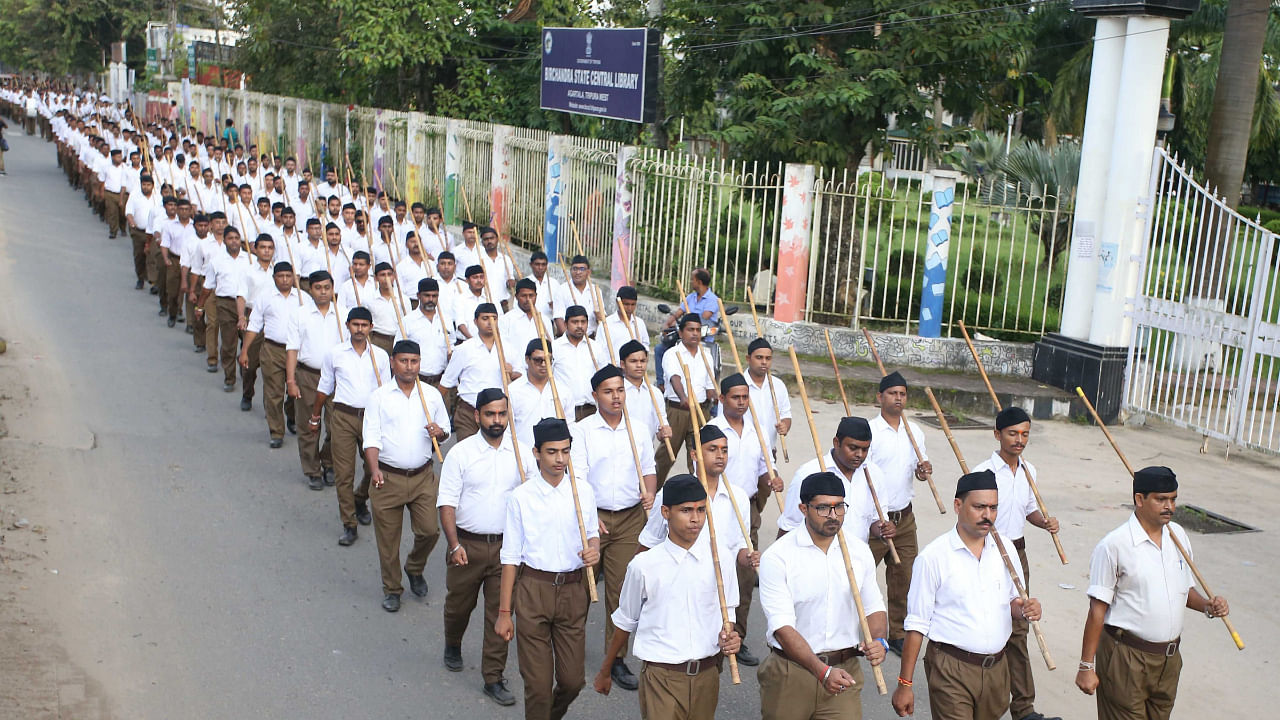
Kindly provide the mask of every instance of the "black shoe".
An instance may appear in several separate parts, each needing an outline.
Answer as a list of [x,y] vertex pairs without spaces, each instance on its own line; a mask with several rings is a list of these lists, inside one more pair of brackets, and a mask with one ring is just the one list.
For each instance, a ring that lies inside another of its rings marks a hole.
[[297,435],[297,430],[296,423],[292,418],[287,421],[287,428],[288,432],[292,435]]
[[240,403],[240,410],[244,412],[249,412],[252,408],[252,402],[251,398],[243,397]]
[[611,669],[611,675],[613,683],[623,689],[633,691],[638,690],[638,680],[626,665],[622,659],[616,659]]
[[142,279],[138,279],[136,282],[135,286],[135,290],[142,290],[144,285],[144,281]]
[[428,587],[423,575],[419,574],[411,574],[406,571],[412,593],[419,597],[425,597],[428,592]]
[[322,474],[324,485],[331,486],[335,485],[334,468],[323,468]]
[[397,612],[400,608],[400,595],[387,594],[381,604],[382,609],[391,613]]
[[272,449],[278,449],[282,447],[283,442],[283,438],[271,438],[268,446]]
[[109,234],[109,239],[114,239],[117,237],[117,233],[113,232],[112,232],[110,233]]
[[207,367],[207,373],[215,373],[219,371],[219,368],[217,364],[208,364]]
[[887,641],[890,650],[901,657],[903,651],[904,641],[903,639],[891,639]]
[[197,354],[204,353],[207,351],[206,346],[195,346],[193,352]]
[[452,672],[461,672],[464,668],[464,664],[460,647],[458,646],[446,646],[444,650],[443,661],[446,668]]
[[[180,314],[176,316],[176,321],[179,323],[185,323],[185,317],[181,314]],[[190,332],[190,330],[187,331]]]
[[1062,720],[1062,718],[1054,716],[1045,716],[1037,711],[1032,711],[1019,720]]
[[747,666],[754,667],[759,665],[760,660],[750,652],[745,644],[742,644],[737,654],[737,661],[741,664]]
[[223,385],[223,391],[226,393],[230,393],[234,391],[235,387],[235,383],[228,383]]
[[484,694],[501,706],[510,706],[515,705],[516,701],[512,693],[507,689],[505,680],[492,683],[486,683],[483,687]]
[[309,488],[314,491],[319,491],[324,489],[323,479],[319,476],[311,476],[307,478]]
[[167,314],[167,311],[162,305],[159,310],[158,315],[162,316]]
[[153,295],[158,295],[159,293],[158,287],[157,287],[153,285],[150,289],[150,294]]
[[176,322],[176,318],[171,316],[167,320],[167,327],[171,328],[175,327]]
[[344,527],[343,533],[338,542],[340,546],[350,546],[356,541],[358,534],[357,528],[353,526],[351,527]]
[[357,521],[362,525],[370,525],[372,521],[372,516],[367,506],[367,503],[357,503],[356,510]]

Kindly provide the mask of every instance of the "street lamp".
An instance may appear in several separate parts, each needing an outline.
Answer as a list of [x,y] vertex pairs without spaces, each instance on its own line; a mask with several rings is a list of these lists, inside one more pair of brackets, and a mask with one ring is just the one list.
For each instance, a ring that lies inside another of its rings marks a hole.
[[1159,112],[1157,120],[1157,145],[1163,148],[1166,137],[1174,128],[1176,123],[1176,115],[1169,110],[1169,99],[1162,99],[1160,102]]

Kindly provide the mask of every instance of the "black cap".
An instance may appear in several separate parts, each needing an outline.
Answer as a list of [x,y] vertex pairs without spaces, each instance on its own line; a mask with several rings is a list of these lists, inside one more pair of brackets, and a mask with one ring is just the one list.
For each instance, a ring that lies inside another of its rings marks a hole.
[[500,388],[486,388],[477,393],[476,402],[474,407],[478,410],[482,408],[486,405],[493,402],[506,399],[505,395]]
[[396,342],[392,349],[392,355],[403,354],[401,353],[421,355],[421,350],[420,346],[416,341],[404,339]]
[[955,495],[956,498],[962,498],[969,492],[977,490],[997,490],[997,486],[995,476],[993,472],[989,470],[983,470],[966,474],[961,477],[957,483],[957,487]]
[[995,422],[995,426],[997,430],[1002,430],[1008,427],[1024,423],[1028,423],[1032,420],[1023,408],[1012,406],[1001,411],[996,417]]
[[1175,492],[1178,488],[1175,472],[1165,466],[1149,466],[1135,472],[1133,478],[1133,492],[1142,494]]
[[689,474],[679,474],[669,478],[662,487],[662,505],[668,507],[673,507],[685,503],[702,501],[707,498],[706,490],[694,476]]
[[588,317],[588,313],[584,307],[580,305],[570,305],[565,312],[565,320],[571,319],[577,317]]
[[773,350],[771,345],[765,338],[759,337],[750,342],[748,346],[748,356],[758,350],[765,349]]
[[591,377],[591,388],[594,393],[602,383],[613,378],[623,378],[623,373],[617,366],[610,364],[606,364]]
[[456,257],[451,251],[445,250],[437,255],[437,262],[445,260],[454,261],[456,262]]
[[379,262],[375,267],[374,271],[376,275],[381,272],[385,271],[394,272],[394,267],[390,263],[383,261],[385,262]]
[[720,392],[722,395],[728,393],[731,388],[742,386],[747,386],[746,380],[741,373],[734,373],[722,379],[720,383]]
[[823,496],[846,497],[844,484],[833,472],[827,471],[810,474],[802,481],[800,493],[800,501],[806,504],[815,497]]
[[423,278],[418,282],[417,293],[435,292],[439,292],[439,285],[437,280],[433,278]]
[[726,436],[718,426],[708,423],[701,428],[699,432],[699,441],[703,444],[709,443],[717,440],[726,439]]
[[678,328],[682,331],[686,325],[691,322],[695,322],[701,324],[702,319],[698,314],[692,313],[686,313],[679,319]]
[[879,392],[883,393],[887,390],[894,387],[907,387],[907,383],[904,377],[899,372],[895,371],[883,377],[879,384]]
[[628,285],[624,285],[617,290],[616,297],[620,300],[638,300],[638,294],[635,288]]
[[476,275],[484,274],[483,268],[479,265],[471,265],[466,268],[464,275],[468,279]]
[[536,293],[537,287],[533,281],[527,278],[522,278],[516,282],[515,289],[516,293],[522,290],[529,290]]
[[347,318],[347,322],[350,322],[354,320],[362,320],[372,322],[372,315],[369,309],[362,307],[357,307],[350,309]]
[[619,348],[619,360],[622,361],[626,359],[636,352],[647,352],[645,346],[637,340],[629,340]]
[[564,420],[556,418],[544,418],[534,425],[533,429],[534,441],[534,446],[539,447],[548,442],[554,442],[571,439],[571,434],[568,425]]
[[474,318],[478,318],[483,314],[490,314],[497,315],[498,313],[496,306],[492,303],[487,302],[478,304],[474,313]]
[[841,439],[846,438],[861,441],[868,442],[872,440],[872,433],[868,421],[861,417],[852,416],[842,418],[837,428],[836,437]]

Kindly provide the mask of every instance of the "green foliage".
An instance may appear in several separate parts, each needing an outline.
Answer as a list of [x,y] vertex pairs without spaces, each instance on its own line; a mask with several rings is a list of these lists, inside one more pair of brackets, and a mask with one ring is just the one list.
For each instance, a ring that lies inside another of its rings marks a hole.
[[154,3],[150,0],[115,0],[108,2],[92,0],[0,0],[0,61],[25,72],[40,71],[57,76],[101,71],[104,54],[109,58],[112,42],[126,41],[131,67],[140,70],[144,61],[146,23],[150,20]]

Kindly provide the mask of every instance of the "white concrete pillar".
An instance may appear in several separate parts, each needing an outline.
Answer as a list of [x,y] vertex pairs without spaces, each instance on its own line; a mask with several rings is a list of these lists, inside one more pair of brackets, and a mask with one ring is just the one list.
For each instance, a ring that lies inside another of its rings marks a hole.
[[1060,334],[1085,341],[1090,333],[1099,265],[1097,249],[1107,191],[1116,109],[1118,102],[1126,23],[1125,17],[1101,17],[1096,20],[1092,61],[1071,243],[1065,287]]
[[1170,21],[1167,17],[1131,16],[1127,17],[1118,103],[1116,109],[1110,161],[1110,174],[1102,215],[1105,220],[1099,240],[1098,273],[1089,341],[1102,346],[1123,346],[1128,344],[1132,323],[1126,315],[1136,294],[1143,241],[1139,202],[1148,191],[1150,169],[1155,140],[1162,78]]

